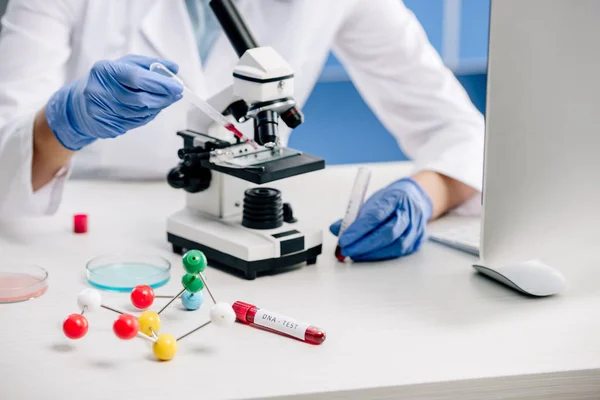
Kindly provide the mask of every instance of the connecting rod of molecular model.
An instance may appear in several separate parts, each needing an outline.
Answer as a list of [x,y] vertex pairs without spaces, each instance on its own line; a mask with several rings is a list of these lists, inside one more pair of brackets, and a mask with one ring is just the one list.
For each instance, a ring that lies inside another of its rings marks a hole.
[[[190,250],[183,256],[182,261],[186,273],[181,279],[183,289],[166,304],[158,313],[159,315],[180,296],[182,297],[182,301],[187,309],[186,303],[193,303],[197,300],[193,297],[197,296],[200,297],[202,289],[206,286],[205,279],[202,274],[207,265],[207,260],[205,256],[201,251],[195,250]],[[207,286],[207,290],[214,302],[214,298]]]

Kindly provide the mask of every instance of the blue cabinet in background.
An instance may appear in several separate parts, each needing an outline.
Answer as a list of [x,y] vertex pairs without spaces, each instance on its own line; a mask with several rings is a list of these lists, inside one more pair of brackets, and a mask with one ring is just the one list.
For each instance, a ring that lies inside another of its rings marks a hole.
[[[382,125],[364,102],[346,74],[342,65],[331,55],[326,64],[320,79],[304,109],[307,121],[292,134],[289,145],[293,147],[325,158],[328,164],[395,161],[406,159],[394,137]],[[457,62],[451,67],[476,106],[483,114],[485,107],[486,68],[490,0],[404,0],[404,4],[415,14],[424,28],[432,45],[440,54],[444,55],[444,42],[456,36]],[[450,32],[457,27],[459,32]]]
[[482,73],[485,71],[488,48],[488,36],[490,5],[490,0],[461,0],[460,49],[460,59],[465,71],[471,66],[477,68],[470,68]]

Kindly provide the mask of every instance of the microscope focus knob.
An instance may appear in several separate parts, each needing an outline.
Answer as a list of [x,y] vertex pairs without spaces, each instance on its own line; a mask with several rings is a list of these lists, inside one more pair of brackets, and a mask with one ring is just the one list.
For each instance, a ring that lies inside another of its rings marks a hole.
[[183,189],[189,193],[196,193],[209,189],[212,177],[211,169],[199,167],[195,167],[191,170],[194,171],[188,175],[190,175],[186,180],[186,185]]
[[176,189],[183,189],[190,193],[195,193],[203,191],[209,188],[211,183],[212,175],[210,169],[198,167],[190,168],[180,165],[172,169],[167,176],[167,181],[170,186]]
[[180,166],[178,166],[170,170],[167,177],[167,181],[170,186],[176,189],[181,189],[185,187],[186,183],[186,177]]

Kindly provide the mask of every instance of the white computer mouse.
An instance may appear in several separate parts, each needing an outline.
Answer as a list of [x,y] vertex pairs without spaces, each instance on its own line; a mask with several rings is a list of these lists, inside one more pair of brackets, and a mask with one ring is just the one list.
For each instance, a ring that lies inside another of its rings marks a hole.
[[534,296],[550,296],[560,293],[566,289],[566,281],[563,275],[557,270],[538,260],[532,260],[526,262],[496,266],[487,266],[482,263],[476,264],[472,266],[479,272],[508,286],[523,293]]

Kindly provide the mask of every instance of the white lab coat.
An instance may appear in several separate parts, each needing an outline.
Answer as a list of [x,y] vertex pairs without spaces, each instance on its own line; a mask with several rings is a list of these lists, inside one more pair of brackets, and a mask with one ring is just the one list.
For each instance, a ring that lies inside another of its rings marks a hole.
[[[60,203],[64,184],[77,173],[136,179],[161,178],[177,163],[177,150],[183,142],[175,133],[185,127],[189,103],[181,101],[166,109],[152,122],[115,139],[99,140],[79,152],[69,166],[61,171],[52,182],[35,192],[31,188],[32,130],[34,116],[53,93],[67,82],[85,75],[96,60],[117,58],[129,53],[163,57],[178,62],[183,80],[195,91],[208,97],[231,84],[233,67],[238,59],[224,34],[217,39],[205,65],[201,64],[184,0],[11,0],[3,20],[0,50],[0,217],[53,214]],[[273,46],[292,66],[296,73],[295,94],[300,106],[306,103],[331,48],[343,63],[363,97],[415,164],[417,170],[435,170],[481,190],[482,183],[484,123],[482,116],[474,107],[463,89],[432,47],[418,21],[400,0],[238,0],[237,4],[260,44]],[[478,212],[479,200],[477,195],[462,208],[471,212]]]

